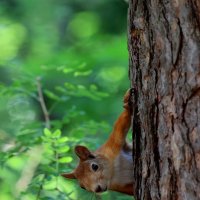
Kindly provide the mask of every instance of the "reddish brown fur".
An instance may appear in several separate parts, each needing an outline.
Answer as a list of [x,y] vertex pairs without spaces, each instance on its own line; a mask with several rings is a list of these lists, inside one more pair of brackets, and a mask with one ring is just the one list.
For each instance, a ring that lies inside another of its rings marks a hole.
[[[79,165],[77,167],[72,173],[67,174],[63,174],[64,177],[69,178],[76,178],[79,182],[80,186],[91,192],[102,192],[108,189],[111,190],[133,195],[133,179],[132,170],[133,172],[132,153],[131,149],[126,143],[126,136],[131,124],[131,116],[132,114],[131,109],[129,106],[130,94],[130,90],[125,94],[124,101],[124,110],[119,117],[116,122],[113,130],[107,141],[98,149],[94,152],[90,152],[86,147],[82,146],[77,146],[75,149],[76,154],[80,159]],[[93,169],[94,166],[98,166],[98,169]]]

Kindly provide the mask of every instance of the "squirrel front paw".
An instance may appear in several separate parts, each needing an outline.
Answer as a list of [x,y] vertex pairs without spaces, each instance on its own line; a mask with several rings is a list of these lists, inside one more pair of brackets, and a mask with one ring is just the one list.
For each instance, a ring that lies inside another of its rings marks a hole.
[[124,96],[124,101],[123,99],[124,105],[123,106],[124,108],[130,110],[128,109],[132,109],[131,102],[132,100],[131,99],[133,95],[134,91],[134,90],[135,89],[131,88],[127,90]]

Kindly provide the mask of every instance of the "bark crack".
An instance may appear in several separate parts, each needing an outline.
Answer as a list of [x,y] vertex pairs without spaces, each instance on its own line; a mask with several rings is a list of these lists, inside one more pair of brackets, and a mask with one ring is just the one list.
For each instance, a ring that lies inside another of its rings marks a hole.
[[162,11],[163,18],[165,21],[165,23],[166,27],[165,25],[166,29],[166,37],[169,42],[170,47],[171,51],[171,63],[173,63],[174,57],[173,59],[173,55],[172,51],[173,53],[173,49],[172,38],[170,33],[171,31],[170,24],[168,20],[166,15],[167,11],[165,7],[165,5],[161,0],[162,8],[163,8]]
[[180,23],[180,19],[178,17],[177,19],[177,24],[179,28],[180,35],[179,38],[179,43],[178,50],[176,56],[176,58],[174,62],[174,67],[178,66],[178,65],[182,51],[183,47],[184,40],[183,42],[184,37],[182,28]]
[[133,120],[132,124],[133,124],[132,130],[133,134],[133,154],[134,172],[134,176],[136,181],[135,186],[135,188],[136,194],[134,195],[138,196],[141,194],[140,192],[141,178],[140,178],[142,175],[142,170],[141,153],[141,133],[140,120],[138,106],[138,92],[135,88],[134,93],[133,105],[134,107]]
[[170,190],[170,194],[169,192],[170,198],[168,199],[172,200],[176,200],[178,199],[177,196],[178,196],[177,193],[178,190],[177,185],[177,178],[175,174],[176,174],[176,172],[172,162],[171,159],[168,158],[169,167],[170,173],[170,186],[171,184]]

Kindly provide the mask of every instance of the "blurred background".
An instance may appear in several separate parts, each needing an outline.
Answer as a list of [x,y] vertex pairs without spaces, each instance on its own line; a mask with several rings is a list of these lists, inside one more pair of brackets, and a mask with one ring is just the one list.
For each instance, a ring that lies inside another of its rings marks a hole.
[[0,0],[0,200],[12,200],[16,199],[25,200],[63,200],[67,199],[74,200],[80,199],[127,200],[133,198],[114,192],[107,192],[100,196],[82,190],[75,181],[64,180],[59,174],[63,172],[70,172],[76,165],[78,160],[74,154],[73,149],[76,144],[87,145],[93,151],[106,140],[116,118],[122,110],[122,97],[129,86],[128,73],[128,57],[126,32],[127,26],[127,3],[122,0],[90,0],[86,1],[80,0]]

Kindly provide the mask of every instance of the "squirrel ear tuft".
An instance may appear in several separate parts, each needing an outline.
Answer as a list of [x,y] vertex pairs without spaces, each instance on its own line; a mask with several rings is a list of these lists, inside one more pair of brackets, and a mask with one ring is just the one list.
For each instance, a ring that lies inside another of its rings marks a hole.
[[63,173],[60,175],[68,179],[76,179],[74,172],[70,172],[72,173]]
[[85,161],[83,160],[92,159],[96,157],[91,153],[87,147],[78,145],[78,146],[75,147],[75,152],[78,157],[82,160]]

